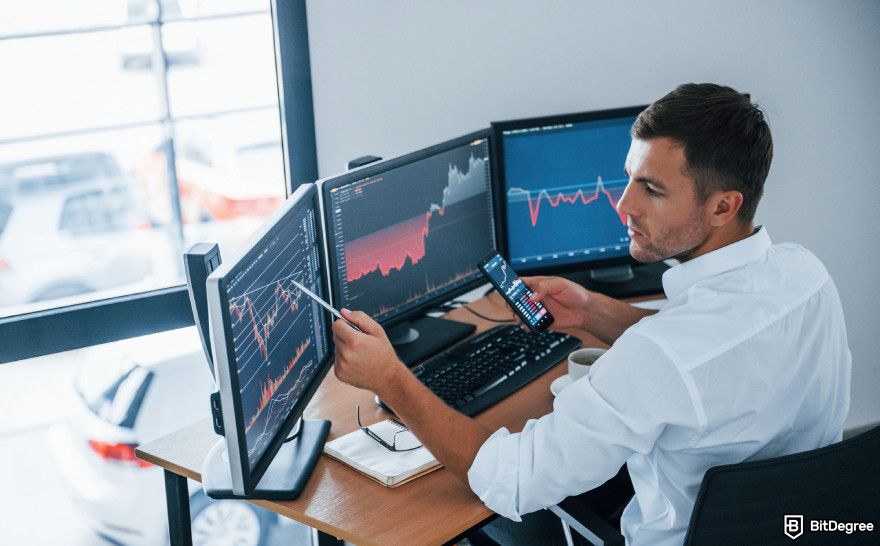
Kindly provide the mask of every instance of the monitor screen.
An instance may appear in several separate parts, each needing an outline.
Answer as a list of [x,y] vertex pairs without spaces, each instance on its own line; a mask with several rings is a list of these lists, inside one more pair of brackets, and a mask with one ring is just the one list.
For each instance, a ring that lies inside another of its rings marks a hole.
[[625,216],[617,211],[617,204],[628,182],[623,166],[630,146],[630,129],[642,107],[625,109],[505,122],[494,124],[500,143],[501,176],[499,201],[503,203],[505,249],[511,264],[520,272],[596,263],[629,260],[629,242]]
[[[317,387],[330,365],[331,347],[330,317],[327,312],[295,286],[293,280],[326,299],[326,281],[322,278],[323,266],[317,193],[313,185],[299,189],[283,207],[283,212],[267,225],[239,260],[225,263],[209,277],[209,312],[212,316],[212,339],[218,360],[217,372],[222,396],[227,395],[235,410],[235,437],[244,474],[255,473],[267,454],[271,457]],[[214,315],[218,315],[225,335],[218,338],[218,323]],[[231,427],[230,418],[224,413],[228,441]],[[228,401],[223,398],[224,411]]]
[[450,297],[481,278],[476,265],[495,245],[491,189],[489,131],[482,131],[417,152],[363,168],[323,182],[324,207],[327,224],[329,260],[335,306],[366,312],[382,323]]

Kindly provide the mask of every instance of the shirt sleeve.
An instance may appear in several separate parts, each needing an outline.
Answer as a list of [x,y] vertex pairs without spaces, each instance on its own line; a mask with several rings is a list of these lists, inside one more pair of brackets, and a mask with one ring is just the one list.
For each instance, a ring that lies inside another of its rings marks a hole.
[[697,430],[697,419],[688,389],[678,368],[657,344],[642,335],[628,331],[592,366],[590,373],[563,390],[555,400],[552,412],[538,419],[528,420],[522,432],[512,434],[505,428],[499,429],[483,443],[468,472],[469,485],[490,510],[519,522],[523,514],[554,505],[567,497],[593,489],[614,476],[632,453],[648,453],[665,431],[671,428],[677,432],[667,436],[684,444]]

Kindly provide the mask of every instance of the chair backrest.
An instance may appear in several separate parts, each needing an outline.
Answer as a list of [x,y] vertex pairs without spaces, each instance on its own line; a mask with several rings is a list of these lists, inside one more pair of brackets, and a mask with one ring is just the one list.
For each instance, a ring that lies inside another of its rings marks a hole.
[[[685,541],[686,546],[702,546],[740,544],[784,545],[797,544],[880,544],[880,426],[864,433],[835,444],[810,451],[764,460],[714,467],[707,471],[694,507]],[[810,531],[812,520],[824,521],[873,523],[873,532]]]

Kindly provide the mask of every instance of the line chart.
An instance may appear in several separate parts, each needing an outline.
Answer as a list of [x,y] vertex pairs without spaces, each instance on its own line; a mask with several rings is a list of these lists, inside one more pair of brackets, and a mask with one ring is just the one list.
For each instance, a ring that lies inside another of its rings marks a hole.
[[515,201],[515,196],[524,194],[528,204],[531,225],[533,228],[537,226],[542,198],[546,200],[550,207],[555,208],[563,204],[577,204],[588,205],[600,198],[600,194],[604,195],[619,217],[622,224],[626,226],[626,216],[617,210],[617,202],[603,182],[601,176],[599,176],[592,194],[585,193],[581,186],[573,193],[567,194],[563,191],[555,191],[555,195],[551,196],[551,190],[545,189],[538,190],[537,196],[533,198],[533,191],[514,186],[508,190],[507,195],[511,202]]
[[260,384],[260,394],[259,403],[256,411],[248,421],[246,427],[246,432],[249,432],[259,416],[271,401],[279,388],[311,343],[311,339],[306,339],[297,348],[295,354],[279,376],[272,378],[267,374],[266,380]]
[[260,243],[259,250],[246,262],[241,262],[226,288],[225,312],[237,375],[237,388],[241,406],[241,428],[244,432],[248,451],[248,462],[253,469],[311,383],[328,353],[329,345],[326,333],[329,323],[322,311],[295,285],[294,280],[322,296],[321,267],[318,246],[315,209],[308,205],[293,210],[267,241]]
[[[268,358],[268,341],[280,313],[287,309],[294,314],[299,308],[300,299],[302,292],[295,288],[293,290],[285,288],[281,280],[277,280],[273,292],[273,300],[267,312],[261,316],[259,312],[255,310],[253,302],[247,294],[230,302],[230,311],[240,323],[247,313],[254,339],[264,359]],[[241,301],[239,305],[236,300]]]

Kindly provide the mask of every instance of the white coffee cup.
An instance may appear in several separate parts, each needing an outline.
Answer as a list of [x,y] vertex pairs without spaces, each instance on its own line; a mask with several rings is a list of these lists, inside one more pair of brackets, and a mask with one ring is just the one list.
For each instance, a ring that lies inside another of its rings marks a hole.
[[584,348],[573,351],[568,357],[568,374],[574,382],[587,374],[592,364],[606,352],[606,349],[596,348]]

